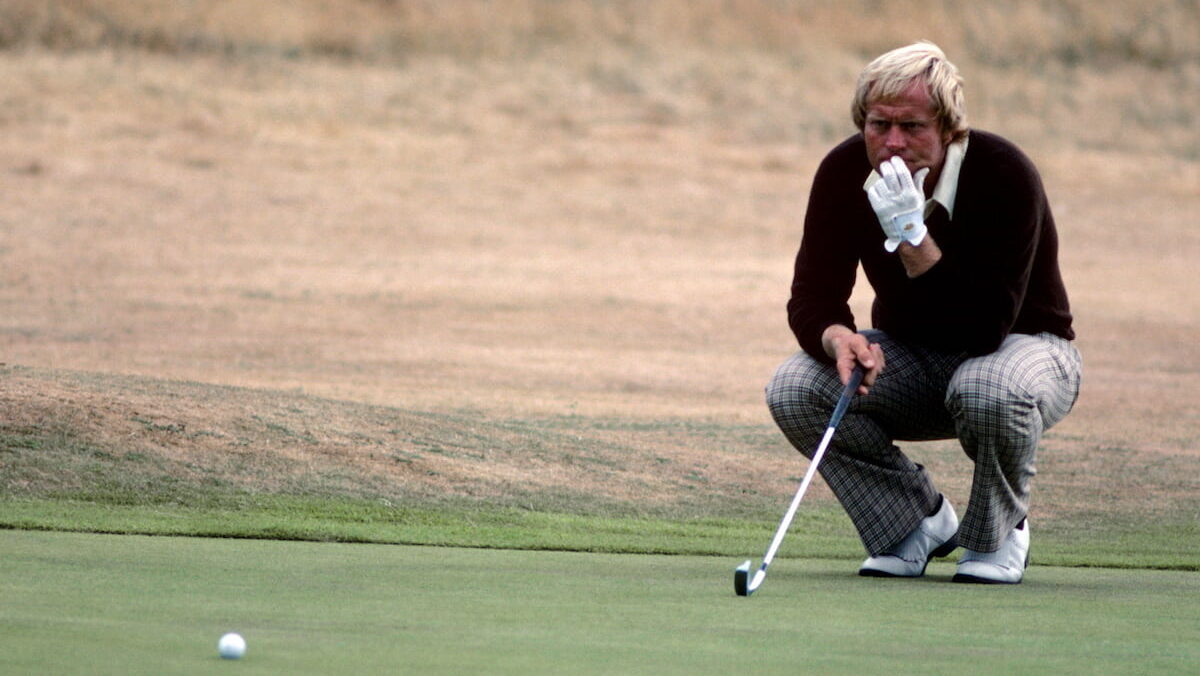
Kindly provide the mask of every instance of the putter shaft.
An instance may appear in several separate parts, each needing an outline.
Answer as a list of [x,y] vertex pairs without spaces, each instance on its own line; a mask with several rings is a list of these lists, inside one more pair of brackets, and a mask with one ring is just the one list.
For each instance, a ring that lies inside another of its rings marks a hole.
[[812,458],[808,469],[764,556],[762,564],[754,574],[753,579],[749,579],[749,572],[752,562],[747,560],[735,570],[735,592],[740,596],[748,596],[760,586],[765,579],[767,569],[774,557],[816,472],[818,467],[855,392],[861,383],[863,372],[862,367],[856,366],[844,388],[820,443]]

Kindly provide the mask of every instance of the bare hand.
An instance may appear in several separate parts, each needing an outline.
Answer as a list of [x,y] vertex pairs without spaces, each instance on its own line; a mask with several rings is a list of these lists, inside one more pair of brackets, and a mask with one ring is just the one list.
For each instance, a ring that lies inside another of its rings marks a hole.
[[884,355],[881,346],[877,343],[871,343],[864,335],[851,331],[848,327],[837,325],[829,327],[821,337],[828,355],[835,359],[840,381],[845,384],[849,381],[850,375],[856,365],[861,365],[864,370],[864,376],[857,394],[866,395],[879,373],[883,370],[885,363]]

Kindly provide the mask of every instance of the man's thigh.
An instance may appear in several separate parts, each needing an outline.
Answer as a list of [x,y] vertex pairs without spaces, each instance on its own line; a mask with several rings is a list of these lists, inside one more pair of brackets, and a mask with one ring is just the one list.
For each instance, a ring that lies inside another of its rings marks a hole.
[[[949,385],[948,408],[956,410],[959,417],[969,417],[964,413],[973,409],[992,409],[991,417],[1007,420],[1015,418],[1011,411],[1027,410],[1041,417],[1037,429],[1047,429],[1063,419],[1074,405],[1079,392],[1081,368],[1079,353],[1071,342],[1051,334],[1011,334],[996,352],[967,360],[958,368]],[[1029,423],[1021,422],[1017,427],[1030,428]],[[1002,427],[1002,423],[993,423],[992,427]]]

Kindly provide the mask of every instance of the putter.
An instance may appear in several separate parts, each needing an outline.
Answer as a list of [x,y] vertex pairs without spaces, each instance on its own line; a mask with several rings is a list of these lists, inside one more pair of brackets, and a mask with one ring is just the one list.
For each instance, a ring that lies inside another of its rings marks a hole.
[[761,586],[766,576],[767,569],[774,557],[805,493],[815,474],[821,460],[834,435],[835,431],[863,377],[862,366],[856,366],[842,392],[823,437],[814,455],[798,490],[776,532],[764,556],[761,566],[750,580],[750,570],[753,562],[748,559],[735,569],[734,583],[735,591],[738,596],[749,596]]

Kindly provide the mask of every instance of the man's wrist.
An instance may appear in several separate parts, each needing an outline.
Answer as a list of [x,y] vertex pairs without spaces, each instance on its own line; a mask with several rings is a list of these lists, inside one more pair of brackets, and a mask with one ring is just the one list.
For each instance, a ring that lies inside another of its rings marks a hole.
[[942,259],[942,252],[934,239],[926,235],[919,244],[903,243],[899,248],[899,256],[907,275],[911,279],[921,276],[935,266]]
[[837,359],[836,340],[847,336],[854,335],[855,331],[844,325],[838,324],[834,324],[829,326],[822,332],[821,339],[822,348],[830,358]]

